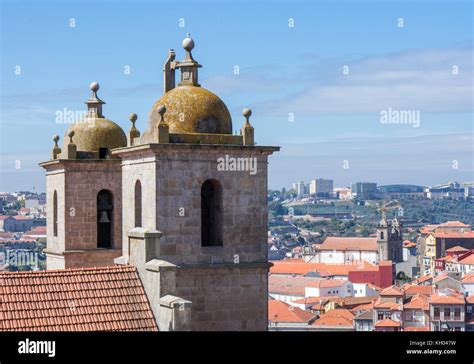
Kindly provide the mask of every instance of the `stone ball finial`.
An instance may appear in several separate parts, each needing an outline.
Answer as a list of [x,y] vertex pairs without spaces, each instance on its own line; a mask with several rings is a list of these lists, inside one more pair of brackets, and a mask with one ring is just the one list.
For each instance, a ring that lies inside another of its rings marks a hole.
[[98,82],[93,82],[90,84],[90,88],[93,92],[97,92],[99,90],[100,86]]
[[193,49],[195,44],[194,43],[193,39],[191,38],[189,33],[187,33],[187,35],[185,39],[184,39],[182,43],[182,47],[187,51],[189,52]]
[[163,105],[159,105],[161,106],[158,106],[156,110],[157,110],[157,111],[160,115],[162,118],[163,116],[166,112],[166,107]]
[[55,134],[53,137],[53,141],[54,141],[56,145],[60,139],[59,135]]
[[242,112],[242,114],[247,120],[252,114],[252,112],[250,108],[244,108]]
[[131,113],[129,116],[129,120],[133,123],[135,123],[137,119],[137,114],[135,113]]
[[70,138],[70,142],[72,145],[73,141],[73,137],[75,134],[75,133],[73,130],[68,133],[68,137]]

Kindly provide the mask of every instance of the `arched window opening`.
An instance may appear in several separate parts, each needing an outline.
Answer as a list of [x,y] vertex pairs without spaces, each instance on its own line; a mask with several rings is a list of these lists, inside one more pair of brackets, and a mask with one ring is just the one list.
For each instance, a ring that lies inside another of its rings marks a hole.
[[142,189],[141,182],[137,179],[135,186],[135,209],[134,207],[135,213],[135,227],[142,227]]
[[223,221],[222,216],[222,189],[220,185],[217,181],[208,180],[203,183],[201,190],[201,246],[223,246],[222,230],[223,232],[222,225]]
[[58,206],[57,195],[57,191],[55,190],[53,194],[53,217],[52,215],[53,223],[53,236],[57,237],[58,235]]
[[384,231],[380,232],[380,237],[383,241],[384,237],[384,232],[382,232]]
[[111,192],[107,190],[101,190],[97,196],[97,247],[102,248],[112,248],[113,244],[112,233],[113,209],[113,198]]

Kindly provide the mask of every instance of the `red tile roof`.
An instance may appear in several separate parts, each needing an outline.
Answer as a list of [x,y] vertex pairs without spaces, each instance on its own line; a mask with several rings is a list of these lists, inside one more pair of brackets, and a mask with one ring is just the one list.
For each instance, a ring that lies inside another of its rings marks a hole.
[[448,227],[465,228],[470,228],[470,225],[464,223],[460,221],[447,221],[447,222],[440,224],[439,227]]
[[320,315],[320,318],[327,317],[344,317],[351,320],[353,319],[355,315],[349,310],[347,309],[336,308],[338,309],[333,309],[328,311],[325,313]]
[[340,300],[344,299],[338,296],[325,296],[323,297],[307,297],[294,300],[291,302],[298,304],[309,304],[309,305],[318,303],[324,303],[329,302],[331,298],[335,298],[336,300]]
[[407,327],[403,328],[403,331],[410,332],[421,332],[430,331],[429,327],[425,326],[421,326],[417,327],[413,326],[414,327]]
[[352,320],[345,317],[340,316],[334,317],[326,316],[314,321],[312,325],[315,326],[323,328],[335,328],[333,327],[342,328],[353,328],[353,318]]
[[268,320],[272,322],[288,322],[305,323],[309,323],[315,316],[309,312],[288,304],[282,301],[274,300],[268,300]]
[[462,283],[469,283],[473,284],[474,282],[474,273],[469,273],[471,274],[466,274],[462,279]]
[[403,305],[390,301],[381,301],[379,300],[375,302],[373,306],[376,309],[385,309],[395,311],[402,311],[403,309]]
[[446,250],[446,252],[466,252],[470,250],[461,246],[455,246],[453,247],[452,247]]
[[438,229],[433,233],[436,238],[466,239],[470,239],[474,238],[474,231],[462,231],[447,229]]
[[392,286],[384,288],[380,293],[381,296],[403,296],[404,294],[404,293],[401,288],[398,287],[394,285],[392,285]]
[[396,321],[389,319],[386,319],[379,321],[373,326],[378,327],[400,327],[400,323]]
[[269,293],[277,293],[290,295],[303,296],[305,295],[305,288],[307,287],[322,288],[339,287],[347,283],[347,280],[333,279],[325,279],[312,277],[292,276],[284,276],[271,274],[269,277]]
[[463,264],[470,265],[474,265],[474,254],[470,253],[468,253],[464,256],[460,257],[460,260],[459,258],[458,263]]
[[423,283],[427,281],[432,279],[433,278],[432,275],[425,275],[423,276],[422,276],[415,281],[418,284]]
[[409,302],[408,302],[403,305],[404,309],[422,310],[427,311],[429,310],[429,297],[425,295],[419,294],[412,297]]
[[464,305],[465,303],[465,299],[463,294],[455,291],[451,289],[448,288],[433,294],[430,297],[429,303],[432,304],[439,304],[448,305],[452,304],[457,305]]
[[18,220],[30,220],[34,218],[31,216],[16,215],[12,217],[15,219]]
[[0,308],[0,331],[157,331],[157,326],[143,287],[135,267],[129,266],[114,266],[109,267],[27,272],[8,272],[0,273],[0,300],[2,304]]
[[433,290],[433,286],[431,285],[422,285],[406,284],[402,286],[402,290],[404,291],[406,295],[410,295],[412,296],[418,294],[430,295],[431,294]]
[[326,327],[338,327],[353,328],[353,322],[355,315],[350,311],[346,309],[334,309],[320,315],[320,318],[313,323],[313,326]]
[[377,251],[377,238],[347,237],[327,237],[321,245],[320,250],[345,250],[368,251]]
[[359,305],[352,308],[351,310],[352,312],[363,311],[373,310],[374,306],[374,302],[366,304],[363,304]]
[[286,274],[305,275],[311,272],[317,272],[323,275],[334,275],[347,276],[352,271],[377,271],[378,267],[366,261],[350,263],[351,264],[337,264],[315,263],[307,263],[302,260],[298,260],[290,259],[292,260],[272,261],[273,265],[270,269],[270,273],[275,274]]

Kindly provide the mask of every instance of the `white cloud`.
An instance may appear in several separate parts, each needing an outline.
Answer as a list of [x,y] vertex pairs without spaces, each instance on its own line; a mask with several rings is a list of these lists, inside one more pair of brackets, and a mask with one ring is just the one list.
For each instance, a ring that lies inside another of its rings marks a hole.
[[[286,114],[292,112],[300,116],[310,116],[316,113],[357,113],[378,112],[389,107],[405,110],[419,110],[423,112],[462,112],[471,111],[473,102],[472,69],[473,49],[461,49],[459,50],[418,50],[378,57],[366,58],[349,65],[349,75],[342,75],[342,65],[333,65],[341,70],[341,74],[322,83],[315,79],[304,91],[261,103],[256,106],[268,115]],[[453,75],[453,66],[458,68],[459,74]]]

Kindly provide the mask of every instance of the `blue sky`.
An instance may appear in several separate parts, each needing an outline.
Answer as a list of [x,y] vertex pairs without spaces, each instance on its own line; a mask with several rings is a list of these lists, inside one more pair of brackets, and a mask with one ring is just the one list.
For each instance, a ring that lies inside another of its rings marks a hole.
[[[473,147],[473,89],[472,6],[470,1],[368,1],[364,2],[338,1],[265,1],[176,2],[128,1],[61,2],[57,1],[3,1],[1,36],[1,168],[0,190],[44,189],[44,172],[36,163],[49,159],[53,134],[64,135],[68,125],[55,123],[56,110],[84,110],[90,81],[101,83],[99,95],[106,103],[103,114],[129,131],[128,115],[135,111],[139,117],[137,125],[143,132],[152,105],[162,94],[162,66],[170,47],[176,50],[178,59],[184,57],[180,42],[189,31],[196,44],[193,55],[204,67],[200,71],[200,84],[221,96],[231,111],[235,131],[242,126],[241,108],[249,106],[253,109],[252,123],[256,130],[256,141],[262,145],[280,145],[283,149],[270,158],[269,188],[280,188],[298,180],[308,181],[313,178],[334,178],[336,186],[346,186],[355,181],[375,181],[380,184],[405,183],[431,185],[449,180],[472,181],[474,168]],[[380,113],[387,109],[419,111],[420,126],[380,123]],[[17,66],[21,66],[21,74],[14,74]],[[130,66],[130,74],[123,74],[126,66]],[[239,75],[234,74],[234,66],[239,66]],[[348,65],[348,75],[342,72]],[[76,27],[70,27],[71,18]],[[398,26],[402,17],[403,27]]]

